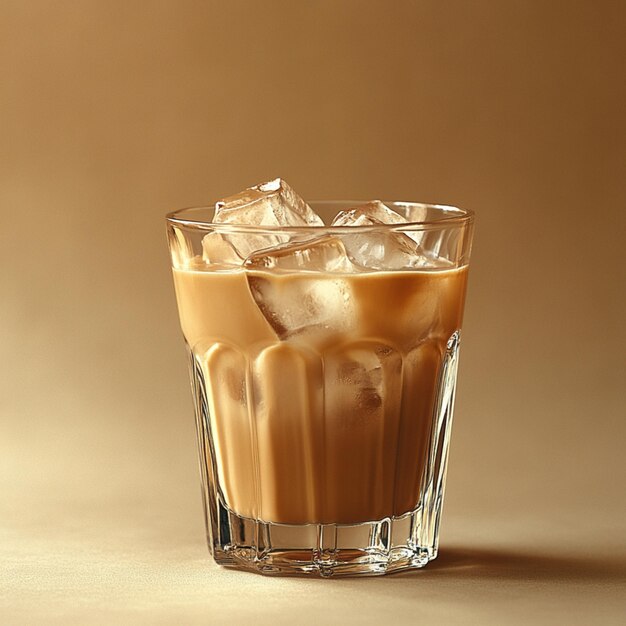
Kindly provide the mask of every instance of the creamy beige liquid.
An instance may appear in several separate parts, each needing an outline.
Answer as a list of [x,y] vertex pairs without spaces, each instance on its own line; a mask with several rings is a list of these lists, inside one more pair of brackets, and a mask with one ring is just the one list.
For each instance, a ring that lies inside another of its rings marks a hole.
[[[210,415],[217,481],[226,504],[240,516],[287,524],[326,523],[357,523],[401,515],[415,508],[420,498],[420,486],[426,462],[439,376],[449,337],[461,327],[467,268],[452,270],[378,272],[344,275],[297,273],[285,274],[173,270],[183,334],[203,372]],[[340,325],[280,339],[253,299],[248,283],[258,277],[282,292],[302,287],[306,281],[344,280],[353,301],[350,317]]]

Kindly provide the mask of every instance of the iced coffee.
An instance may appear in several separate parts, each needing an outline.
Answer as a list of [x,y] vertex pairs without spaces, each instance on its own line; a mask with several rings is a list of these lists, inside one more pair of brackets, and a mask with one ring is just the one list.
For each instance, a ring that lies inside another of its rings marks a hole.
[[175,287],[182,329],[188,347],[197,418],[209,542],[217,562],[272,573],[377,573],[422,565],[435,556],[471,239],[471,215],[458,209],[405,203],[323,203],[312,208],[279,178],[217,202],[213,215],[199,208],[172,214],[168,224]]

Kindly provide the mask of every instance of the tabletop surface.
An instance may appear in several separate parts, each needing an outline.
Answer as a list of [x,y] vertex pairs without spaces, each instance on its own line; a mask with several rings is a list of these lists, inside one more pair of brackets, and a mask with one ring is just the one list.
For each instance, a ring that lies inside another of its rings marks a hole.
[[554,511],[549,515],[518,517],[495,515],[491,518],[464,514],[453,499],[445,513],[440,555],[423,570],[383,577],[330,579],[274,578],[220,568],[210,560],[204,542],[200,505],[195,490],[183,487],[178,497],[166,490],[162,500],[124,497],[124,493],[86,496],[81,499],[60,493],[12,493],[0,519],[0,615],[5,624],[282,624],[371,624],[392,623],[467,624],[623,624],[626,613],[626,561],[624,521],[602,517],[572,524],[572,516]]

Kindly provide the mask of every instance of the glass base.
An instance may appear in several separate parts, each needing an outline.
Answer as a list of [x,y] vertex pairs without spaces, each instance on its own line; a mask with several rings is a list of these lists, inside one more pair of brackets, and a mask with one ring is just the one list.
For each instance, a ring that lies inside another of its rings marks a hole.
[[304,575],[318,577],[328,577],[361,575],[370,576],[421,568],[438,555],[436,547],[422,547],[411,538],[418,536],[421,513],[419,509],[401,517],[348,525],[323,524],[291,525],[269,523],[241,517],[219,502],[219,539],[210,543],[214,559],[219,565],[253,571],[266,575]]

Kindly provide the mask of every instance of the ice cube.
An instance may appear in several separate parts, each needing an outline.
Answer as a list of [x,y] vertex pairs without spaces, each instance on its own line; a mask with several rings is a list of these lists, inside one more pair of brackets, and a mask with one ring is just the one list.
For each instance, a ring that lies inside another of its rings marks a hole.
[[215,222],[221,223],[275,226],[324,226],[323,222],[306,203],[284,180],[278,178],[250,188],[216,203]]
[[338,214],[333,221],[333,225],[350,225],[354,217],[363,216],[372,218],[382,223],[395,224],[407,223],[407,220],[401,215],[387,206],[381,201],[375,200],[366,203],[348,211],[343,211]]
[[[406,216],[394,209],[392,209],[380,201],[374,200],[357,207],[358,210],[384,223],[393,224],[399,224],[413,222],[419,222],[425,220],[427,216],[427,206],[414,203],[394,203],[405,210]],[[423,232],[414,230],[415,231],[407,231],[406,235],[418,243],[422,240]]]
[[[363,350],[359,351],[344,349],[340,354],[340,358],[337,362],[336,372],[331,383],[341,388],[338,400],[351,404],[358,409],[360,414],[376,411],[382,405],[382,372],[380,362],[373,353]],[[328,363],[334,364],[333,360],[329,358]]]
[[[387,228],[382,228],[363,233],[343,234],[342,239],[344,243],[349,257],[358,266],[369,269],[394,270],[420,266],[423,260],[423,256],[420,251],[419,242],[407,234],[400,232],[395,232]],[[341,211],[332,222],[332,226],[370,226],[407,223],[406,219],[379,201],[374,201],[347,211]]]
[[[216,203],[214,222],[218,223],[259,226],[324,226],[323,222],[308,205],[284,180],[279,178],[250,188]],[[245,258],[254,251],[278,245],[289,240],[287,235],[279,233],[225,232],[224,237],[233,245],[240,257]]]
[[356,324],[356,311],[349,282],[340,274],[350,271],[351,267],[341,240],[335,237],[323,236],[303,242],[291,243],[272,249],[253,254],[245,261],[247,279],[253,297],[263,315],[281,339],[295,339],[306,336],[307,341],[322,342],[330,341],[346,332]]
[[[341,423],[337,426],[346,428],[345,419],[351,416],[354,421],[350,426],[356,426],[372,418],[383,418],[386,410],[397,405],[401,385],[402,367],[402,356],[392,347],[381,343],[360,340],[334,347],[325,354],[325,363],[327,383],[326,390],[332,412],[336,411]],[[394,415],[391,419],[397,419]]]
[[344,244],[340,238],[326,235],[312,238],[302,241],[289,242],[285,244],[251,254],[245,262],[246,267],[256,269],[289,270],[325,272],[348,272],[352,270]]
[[206,264],[216,265],[239,266],[243,264],[243,259],[238,255],[235,249],[225,238],[220,232],[214,231],[204,236],[202,241],[203,253],[203,259]]

